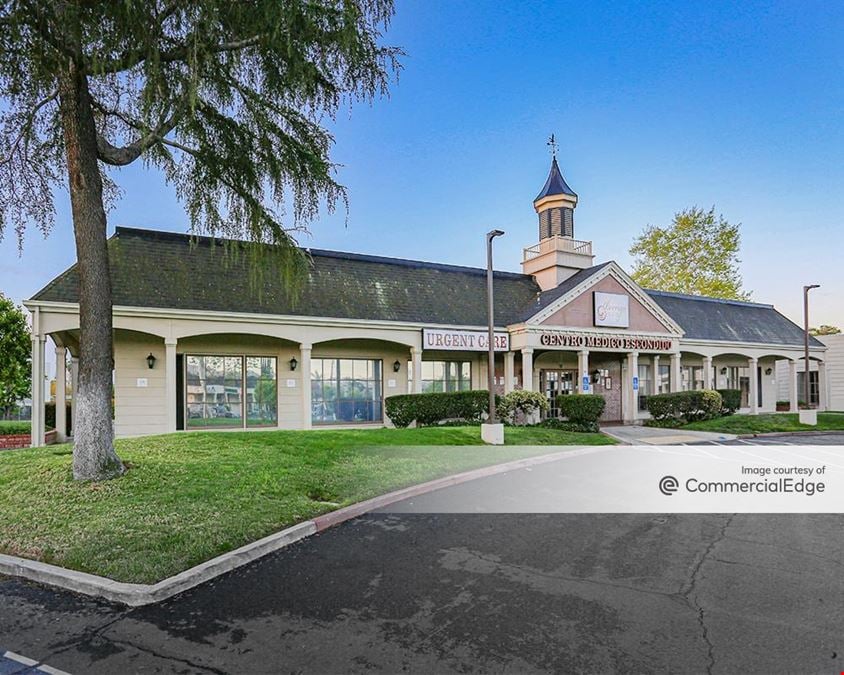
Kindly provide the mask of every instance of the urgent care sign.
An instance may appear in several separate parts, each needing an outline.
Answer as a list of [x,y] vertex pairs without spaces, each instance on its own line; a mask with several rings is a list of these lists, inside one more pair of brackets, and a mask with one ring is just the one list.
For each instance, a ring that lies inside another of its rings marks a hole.
[[[484,331],[475,331],[440,329],[432,329],[424,328],[423,333],[423,350],[483,351],[488,351],[488,333]],[[509,333],[494,333],[494,351],[509,351]]]

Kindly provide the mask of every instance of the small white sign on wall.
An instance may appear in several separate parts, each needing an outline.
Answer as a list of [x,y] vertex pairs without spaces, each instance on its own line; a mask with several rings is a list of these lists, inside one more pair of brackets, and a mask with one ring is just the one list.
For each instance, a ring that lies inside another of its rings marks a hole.
[[286,386],[289,388],[295,388],[296,384],[296,380],[294,379],[287,379],[286,382]]
[[148,379],[146,378],[137,378],[136,382],[136,386],[139,388],[144,388],[148,387]]
[[395,388],[396,386],[396,380],[394,379],[388,379],[388,380],[387,384],[388,388]]
[[593,296],[594,300],[594,325],[598,327],[620,327],[625,328],[629,327],[629,299],[628,295],[600,292],[596,291]]

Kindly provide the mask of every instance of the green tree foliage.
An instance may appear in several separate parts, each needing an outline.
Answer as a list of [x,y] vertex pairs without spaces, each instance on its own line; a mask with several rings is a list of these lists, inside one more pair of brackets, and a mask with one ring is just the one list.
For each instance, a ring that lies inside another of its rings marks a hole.
[[839,334],[841,333],[841,329],[835,326],[823,324],[816,328],[810,328],[809,331],[810,334],[816,336],[821,336]]
[[706,211],[696,206],[676,214],[670,226],[665,228],[648,226],[634,242],[629,251],[634,258],[633,279],[643,287],[660,290],[727,299],[748,300],[751,294],[743,290],[739,271],[740,225],[727,222],[720,214],[716,216],[714,208]]
[[[324,204],[330,211],[347,197],[328,154],[333,140],[323,124],[343,106],[384,95],[397,67],[398,50],[379,43],[393,12],[393,0],[122,0],[114,2],[84,2],[80,0],[0,0],[0,129],[0,235],[12,228],[21,244],[24,229],[33,224],[46,234],[54,223],[53,187],[64,183],[69,190],[77,254],[80,301],[80,353],[73,475],[86,480],[117,476],[123,468],[113,449],[110,398],[112,351],[112,296],[108,265],[106,207],[118,193],[110,170],[139,161],[158,167],[184,203],[192,231],[270,244],[280,272],[293,290],[306,273],[307,261],[294,239]],[[256,257],[263,248],[246,246]]]
[[0,365],[0,410],[6,411],[16,403],[30,394],[31,362],[31,339],[30,332],[24,312],[8,298],[0,293]]

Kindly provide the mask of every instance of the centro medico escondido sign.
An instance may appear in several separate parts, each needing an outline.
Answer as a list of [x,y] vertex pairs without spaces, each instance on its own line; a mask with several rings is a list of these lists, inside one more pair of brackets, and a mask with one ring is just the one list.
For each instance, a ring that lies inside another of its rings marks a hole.
[[554,333],[549,332],[540,334],[540,345],[548,347],[578,348],[615,349],[633,351],[655,351],[664,352],[671,351],[673,347],[672,339],[609,335],[598,335],[567,333]]
[[[423,330],[423,349],[434,350],[479,351],[488,351],[488,335],[486,331],[475,331],[440,329],[427,329]],[[509,335],[505,333],[494,333],[494,351],[509,351]]]

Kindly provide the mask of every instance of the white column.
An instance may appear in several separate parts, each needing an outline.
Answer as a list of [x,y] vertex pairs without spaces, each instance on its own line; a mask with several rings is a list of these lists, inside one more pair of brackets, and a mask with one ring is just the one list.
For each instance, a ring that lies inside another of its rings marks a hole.
[[58,442],[65,442],[67,425],[66,406],[66,353],[67,351],[65,347],[56,347],[55,351],[56,361],[56,433]]
[[750,414],[754,415],[758,414],[758,362],[756,358],[748,358],[749,380],[749,402]]
[[44,384],[43,380],[44,348],[45,340],[33,332],[32,339],[31,396],[32,401],[31,420],[31,447],[38,447],[44,444]]
[[422,348],[411,347],[411,355],[413,375],[412,389],[412,393],[417,394],[422,392]]
[[628,410],[625,410],[624,419],[628,421],[635,421],[638,417],[638,390],[633,388],[634,378],[638,378],[638,352],[630,352],[627,356],[627,381],[623,384],[628,393],[626,400],[628,403]]
[[79,368],[79,358],[72,355],[71,360],[71,434],[75,436],[76,422],[76,412],[77,408],[76,403]]
[[790,412],[798,412],[798,402],[797,379],[797,360],[794,359],[789,361],[789,390]]
[[166,338],[164,342],[165,346],[164,372],[165,380],[165,384],[166,428],[168,433],[176,432],[177,428],[177,392],[176,355],[177,339],[173,338]]
[[515,378],[515,352],[509,351],[504,354],[504,376],[505,380],[504,385],[504,393],[507,394],[514,390]]
[[[311,376],[311,345],[303,343],[300,346],[300,360],[299,367],[301,370],[302,396],[303,417],[302,422],[302,428],[307,430],[312,428],[312,412],[311,389],[310,374]],[[414,381],[419,381],[416,377]]]
[[521,350],[522,356],[522,389],[528,391],[533,391],[533,348],[525,348]]
[[826,364],[824,360],[817,363],[818,371],[818,378],[819,396],[818,409],[821,411],[825,411],[828,405],[827,400],[828,400]]
[[671,359],[670,388],[671,392],[678,392],[682,391],[681,362],[681,353],[676,353],[671,355]]
[[714,389],[713,384],[713,366],[712,357],[704,356],[703,358],[704,380],[704,389]]
[[652,389],[651,394],[655,395],[659,393],[659,370],[660,356],[655,354],[652,358]]
[[578,391],[582,394],[587,394],[591,393],[591,384],[586,387],[583,387],[583,381],[590,382],[589,373],[589,350],[583,350],[578,352]]

